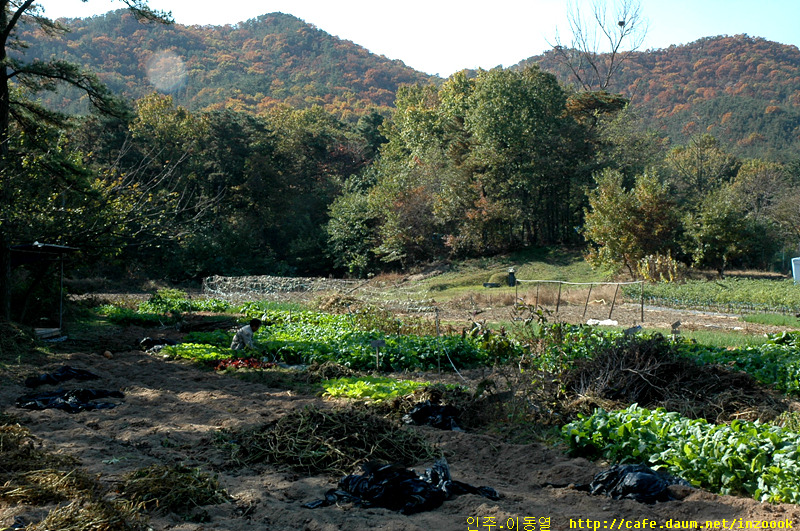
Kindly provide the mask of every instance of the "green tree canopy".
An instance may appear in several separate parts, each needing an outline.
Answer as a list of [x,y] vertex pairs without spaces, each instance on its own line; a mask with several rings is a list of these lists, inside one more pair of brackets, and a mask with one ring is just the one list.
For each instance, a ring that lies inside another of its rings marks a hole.
[[586,212],[583,232],[591,247],[588,259],[593,265],[618,270],[626,270],[632,277],[636,276],[636,264],[645,256],[671,253],[675,248],[679,225],[674,203],[671,199],[668,187],[653,173],[645,173],[636,177],[634,187],[628,191],[623,185],[623,175],[617,170],[606,169],[596,177],[597,187],[589,193],[589,206]]
[[[103,187],[93,187],[80,168],[79,155],[66,153],[62,150],[43,149],[42,139],[53,134],[49,126],[67,126],[67,117],[44,108],[33,100],[33,96],[43,91],[52,91],[62,84],[71,85],[85,92],[96,109],[109,113],[120,113],[124,110],[94,75],[72,64],[56,59],[46,61],[26,59],[24,52],[26,45],[19,37],[21,24],[38,28],[51,35],[63,34],[66,28],[44,16],[41,7],[32,0],[0,0],[0,123],[0,320],[10,320],[11,268],[9,246],[16,241],[27,237],[31,229],[46,234],[45,226],[59,225],[63,231],[69,230],[83,212],[91,214],[90,201]],[[168,21],[169,14],[152,11],[144,0],[121,0],[141,19]]]

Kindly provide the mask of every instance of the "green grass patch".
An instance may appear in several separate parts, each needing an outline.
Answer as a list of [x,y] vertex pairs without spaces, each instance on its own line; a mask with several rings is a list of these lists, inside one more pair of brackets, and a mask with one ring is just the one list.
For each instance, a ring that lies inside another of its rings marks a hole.
[[792,327],[800,327],[800,319],[792,315],[788,315],[768,313],[759,313],[741,316],[741,320],[745,322],[766,325]]
[[104,305],[97,308],[97,313],[111,323],[123,326],[132,326],[151,327],[160,326],[177,323],[177,316],[173,315],[164,315],[157,313],[141,311],[113,305]]
[[149,300],[132,305],[121,303],[103,305],[95,309],[97,313],[112,323],[124,326],[133,325],[149,327],[173,324],[179,320],[182,313],[200,312],[225,313],[235,309],[229,302],[219,299],[191,298],[183,291],[171,289],[160,289]]
[[209,332],[191,332],[186,335],[183,340],[184,342],[189,343],[202,344],[228,348],[230,347],[234,334],[235,333],[223,330],[216,330]]
[[235,312],[244,314],[251,318],[260,318],[264,313],[271,312],[300,312],[309,309],[301,303],[289,302],[267,301],[250,301],[237,306]]
[[[725,348],[732,347],[736,348],[753,347],[757,347],[764,344],[767,340],[764,334],[745,333],[742,331],[733,331],[709,329],[707,330],[690,330],[682,331],[680,335],[681,340],[692,342],[707,346],[718,348]],[[671,334],[671,330],[666,328],[646,328],[647,333],[660,333],[668,338]]]
[[177,345],[167,345],[161,349],[160,354],[164,355],[171,358],[186,359],[198,362],[212,362],[235,357],[236,352],[227,347],[221,347],[207,344],[189,343],[181,343]]
[[483,290],[483,284],[489,282],[501,283],[502,287],[495,289],[513,292],[515,288],[503,287],[510,268],[514,268],[516,278],[524,280],[559,280],[569,282],[597,282],[606,281],[611,277],[607,271],[593,269],[585,260],[580,250],[557,247],[540,247],[526,249],[506,256],[463,261],[457,264],[452,270],[420,283],[429,290],[437,292],[437,299],[446,300],[470,290],[478,289]]

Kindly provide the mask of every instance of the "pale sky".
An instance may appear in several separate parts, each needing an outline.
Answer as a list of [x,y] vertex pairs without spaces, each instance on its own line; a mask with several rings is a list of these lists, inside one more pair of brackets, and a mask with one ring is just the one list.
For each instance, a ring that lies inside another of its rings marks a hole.
[[[399,59],[412,68],[444,77],[465,68],[492,68],[500,65],[507,67],[550,48],[558,31],[563,42],[568,43],[570,36],[566,17],[568,0],[406,0],[391,2],[384,0],[229,0],[149,0],[150,8],[171,11],[176,22],[187,25],[215,25],[232,24],[272,12],[282,12],[296,16],[328,33],[353,42],[390,59]],[[800,0],[641,0],[642,13],[650,25],[643,49],[653,49],[688,43],[707,36],[746,34],[800,47]],[[88,17],[124,7],[122,1],[102,0],[39,0],[48,17]],[[580,5],[589,5],[589,0],[572,0]]]

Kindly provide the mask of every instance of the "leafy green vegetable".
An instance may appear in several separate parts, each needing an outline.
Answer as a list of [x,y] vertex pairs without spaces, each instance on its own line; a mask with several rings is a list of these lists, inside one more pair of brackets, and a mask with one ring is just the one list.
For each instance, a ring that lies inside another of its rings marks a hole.
[[588,418],[583,416],[562,428],[562,435],[568,443],[573,454],[594,457],[601,456],[613,462],[646,462],[685,479],[694,485],[724,494],[747,494],[761,501],[800,503],[800,434],[785,428],[755,422],[735,421],[728,425],[714,425],[703,419],[689,419],[663,409],[649,410],[633,405],[626,409],[613,412],[598,410]]
[[383,377],[352,377],[324,381],[323,386],[326,395],[333,397],[343,397],[357,399],[370,399],[376,401],[381,401],[410,394],[418,388],[430,385],[430,382],[421,382],[409,380],[399,380]]
[[160,353],[167,356],[175,358],[181,358],[204,362],[226,359],[234,357],[235,352],[228,348],[219,347],[211,345],[188,343],[181,343],[177,345],[163,347]]
[[234,333],[222,330],[215,330],[211,332],[190,332],[184,337],[184,341],[188,343],[194,343],[212,345],[222,347],[228,347],[231,345]]

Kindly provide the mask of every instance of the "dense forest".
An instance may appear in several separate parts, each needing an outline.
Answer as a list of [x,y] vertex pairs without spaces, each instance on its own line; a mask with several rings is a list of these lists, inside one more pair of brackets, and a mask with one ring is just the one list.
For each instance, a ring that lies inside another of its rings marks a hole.
[[[21,30],[10,34],[9,118],[0,191],[3,195],[2,240],[8,244],[40,241],[77,247],[81,254],[74,274],[108,276],[140,275],[184,282],[215,274],[366,275],[388,269],[405,269],[436,260],[491,255],[537,245],[581,245],[592,262],[636,277],[665,278],[690,265],[724,271],[732,266],[771,268],[782,251],[796,248],[800,233],[795,222],[800,211],[800,171],[797,122],[800,88],[798,49],[743,37],[706,39],[690,45],[635,55],[617,76],[613,92],[576,90],[547,55],[537,64],[456,74],[445,80],[426,76],[327,34],[287,15],[273,14],[229,27],[188,27],[139,21],[126,11],[85,20],[61,21],[72,29],[66,33],[38,17],[20,18]],[[37,275],[19,268],[12,282],[19,296],[27,296]]]
[[[440,85],[444,80],[418,72],[398,61],[375,55],[349,41],[339,39],[290,15],[275,12],[231,26],[140,25],[131,13],[121,9],[98,17],[62,21],[71,29],[66,35],[50,36],[34,25],[20,35],[29,44],[25,56],[46,59],[55,57],[76,63],[94,72],[116,93],[132,100],[143,97],[155,88],[173,96],[175,103],[193,111],[229,109],[257,113],[284,103],[300,109],[316,105],[351,123],[377,107],[385,116],[393,106],[398,87],[404,84],[429,83]],[[621,67],[608,89],[629,98],[647,124],[678,145],[697,135],[710,132],[735,154],[748,157],[758,156],[785,162],[800,156],[800,55],[798,48],[744,35],[709,37],[684,45],[633,53]],[[521,61],[514,69],[536,64],[569,86],[570,74],[553,51]],[[48,99],[62,109],[85,112],[80,92],[70,91]],[[168,80],[160,82],[152,78],[165,71]]]

